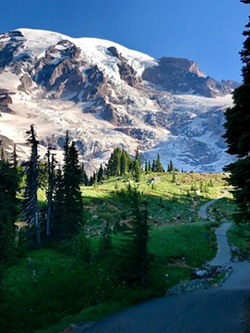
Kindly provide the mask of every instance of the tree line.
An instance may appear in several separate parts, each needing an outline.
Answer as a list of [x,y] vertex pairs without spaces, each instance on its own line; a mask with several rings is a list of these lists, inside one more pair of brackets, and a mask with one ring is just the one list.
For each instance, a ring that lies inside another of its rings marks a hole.
[[[53,150],[50,146],[47,148],[46,163],[39,162],[38,146],[39,142],[32,124],[27,132],[28,137],[27,141],[31,148],[30,159],[21,166],[18,165],[16,150],[15,146],[10,162],[6,160],[3,153],[0,162],[0,193],[2,199],[0,203],[0,251],[1,269],[6,266],[16,261],[22,251],[37,249],[77,238],[83,251],[82,258],[89,261],[89,245],[85,231],[85,223],[86,219],[81,190],[81,185],[90,185],[89,181],[83,166],[79,162],[79,155],[74,141],[70,142],[68,132],[66,134],[64,146],[63,165],[59,165]],[[124,233],[126,241],[119,253],[119,261],[131,266],[126,275],[120,278],[130,283],[137,283],[142,285],[146,284],[146,273],[148,266],[147,244],[148,240],[148,225],[147,206],[137,188],[133,188],[129,185],[125,193],[126,198],[130,201],[131,213],[131,228],[127,228]],[[138,182],[143,169],[138,148],[134,161],[126,151],[116,147],[104,169],[100,167],[95,176],[98,183],[106,177],[120,176],[131,174]],[[107,221],[100,236],[99,253],[99,258],[105,258],[113,247],[111,235],[111,229]],[[46,205],[39,203],[38,198],[38,188],[43,189],[46,194]],[[22,222],[22,226],[18,225],[18,220]],[[158,163],[160,159],[158,155]]]

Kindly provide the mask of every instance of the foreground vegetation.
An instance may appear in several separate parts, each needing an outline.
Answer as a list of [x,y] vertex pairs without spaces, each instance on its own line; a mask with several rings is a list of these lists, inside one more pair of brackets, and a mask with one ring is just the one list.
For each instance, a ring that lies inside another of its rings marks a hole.
[[90,321],[145,300],[165,295],[168,289],[182,280],[192,279],[192,270],[214,257],[216,250],[214,228],[232,213],[228,209],[228,202],[223,199],[211,208],[209,221],[201,221],[198,216],[199,207],[208,200],[228,194],[227,190],[226,175],[210,174],[181,173],[170,163],[168,172],[164,172],[159,156],[143,170],[138,149],[134,162],[124,150],[115,149],[106,168],[101,168],[89,181],[84,170],[79,167],[78,154],[74,141],[70,142],[67,133],[64,148],[64,164],[62,168],[55,169],[56,161],[48,148],[47,164],[41,165],[38,160],[37,141],[32,125],[29,133],[32,146],[32,153],[25,173],[18,167],[14,150],[11,164],[3,159],[0,161],[2,206],[0,206],[1,248],[0,256],[1,292],[1,332],[33,332],[44,329],[44,332],[57,332],[72,321]]
[[[131,205],[126,189],[128,185],[128,178],[122,177],[111,178],[98,185],[90,187],[82,187],[83,202],[85,207],[86,229],[89,256],[86,261],[86,244],[82,241],[81,234],[52,246],[48,244],[46,248],[34,251],[29,251],[22,255],[16,264],[5,269],[3,281],[4,286],[1,329],[10,332],[32,332],[44,328],[44,332],[57,332],[71,322],[96,320],[108,314],[154,297],[164,296],[169,288],[178,283],[180,279],[190,279],[193,267],[198,267],[215,255],[216,251],[215,237],[213,232],[214,222],[207,222],[199,221],[197,211],[201,204],[211,198],[216,197],[224,193],[226,184],[222,175],[176,174],[175,184],[170,173],[143,175],[139,185],[139,189],[148,203],[148,214],[150,227],[148,249],[150,256],[150,263],[148,279],[146,288],[122,283],[118,273],[121,269],[121,258],[118,250],[123,242],[124,234],[129,226],[130,221]],[[102,236],[102,232],[108,221],[112,230],[111,241],[112,246],[104,258],[100,256],[100,240]],[[148,183],[150,178],[157,178],[158,183]],[[44,199],[44,194],[40,190],[40,204]],[[63,321],[53,328],[53,324],[60,322],[64,317]]]

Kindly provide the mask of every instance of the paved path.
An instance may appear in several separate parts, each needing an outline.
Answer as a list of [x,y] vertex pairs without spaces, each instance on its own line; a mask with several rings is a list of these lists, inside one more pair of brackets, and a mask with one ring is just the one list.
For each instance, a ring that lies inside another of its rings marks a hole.
[[201,218],[206,219],[208,218],[207,213],[207,208],[211,205],[216,201],[219,199],[218,197],[218,199],[214,199],[208,202],[201,206],[198,212],[198,214]]
[[216,256],[213,260],[211,260],[209,264],[212,265],[220,265],[222,266],[231,265],[230,258],[231,260],[231,253],[227,238],[227,234],[226,236],[227,231],[231,225],[231,223],[223,223],[218,229],[217,227],[216,233],[218,248]]
[[[87,332],[98,333],[203,333],[238,333],[242,332],[243,326],[242,320],[244,312],[246,300],[249,294],[249,288],[250,266],[249,262],[230,262],[230,254],[226,236],[226,232],[230,225],[228,222],[217,229],[216,233],[218,242],[218,252],[216,257],[209,263],[219,265],[230,264],[233,268],[233,272],[221,287],[204,290],[199,290],[186,294],[159,298],[143,303],[101,320],[91,327]],[[205,212],[202,208],[200,211]],[[208,202],[205,207],[208,207]]]

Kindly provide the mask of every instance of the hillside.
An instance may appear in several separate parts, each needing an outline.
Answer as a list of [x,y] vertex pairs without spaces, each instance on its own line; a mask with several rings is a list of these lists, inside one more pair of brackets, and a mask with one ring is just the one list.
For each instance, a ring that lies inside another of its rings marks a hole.
[[[126,191],[128,183],[126,178],[112,178],[107,180],[102,184],[92,187],[83,187],[82,191],[85,210],[86,234],[89,241],[91,256],[87,262],[83,259],[84,245],[81,233],[71,240],[57,244],[35,251],[21,252],[22,246],[19,250],[19,259],[14,265],[5,268],[3,281],[5,293],[3,299],[3,327],[9,331],[33,332],[39,329],[48,327],[47,332],[59,332],[58,325],[55,329],[50,326],[60,321],[63,317],[68,316],[59,326],[63,328],[72,321],[95,320],[110,313],[137,303],[147,299],[164,295],[170,287],[178,283],[179,279],[190,279],[194,268],[199,267],[207,260],[214,256],[216,249],[213,227],[219,223],[215,221],[199,221],[197,212],[201,204],[224,193],[225,187],[224,175],[176,174],[175,183],[171,173],[144,175],[139,187],[148,203],[148,217],[150,228],[149,250],[152,256],[152,261],[150,273],[150,288],[145,289],[128,287],[123,284],[117,284],[117,274],[124,271],[120,268],[119,248],[123,243],[123,233],[130,226],[131,210],[131,200]],[[100,258],[100,235],[108,221],[112,231],[112,243],[114,247],[105,258]],[[41,211],[44,203],[44,192],[39,191],[39,205]],[[156,184],[147,182],[152,177],[159,180]],[[223,209],[217,210],[222,219]]]

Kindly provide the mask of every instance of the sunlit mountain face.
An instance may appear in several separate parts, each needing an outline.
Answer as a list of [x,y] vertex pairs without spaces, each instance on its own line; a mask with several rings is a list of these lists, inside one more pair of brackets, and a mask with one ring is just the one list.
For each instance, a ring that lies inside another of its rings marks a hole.
[[110,154],[115,147],[120,146],[132,155],[139,146],[143,161],[155,159],[159,152],[165,169],[171,158],[178,170],[207,172],[222,171],[223,166],[231,161],[232,157],[225,153],[226,146],[223,137],[224,110],[232,104],[231,93],[238,84],[230,80],[219,82],[204,74],[195,62],[185,59],[166,57],[155,59],[145,54],[131,50],[110,41],[91,38],[74,38],[48,31],[19,29],[0,35],[0,126],[2,142],[7,152],[11,151],[13,142],[17,143],[17,151],[20,158],[25,158],[30,151],[25,142],[27,129],[34,123],[40,143],[40,155],[44,155],[48,143],[52,144],[60,161],[64,141],[65,131],[69,131],[70,140],[74,139],[79,150],[81,160],[89,171],[94,169],[109,158]]

